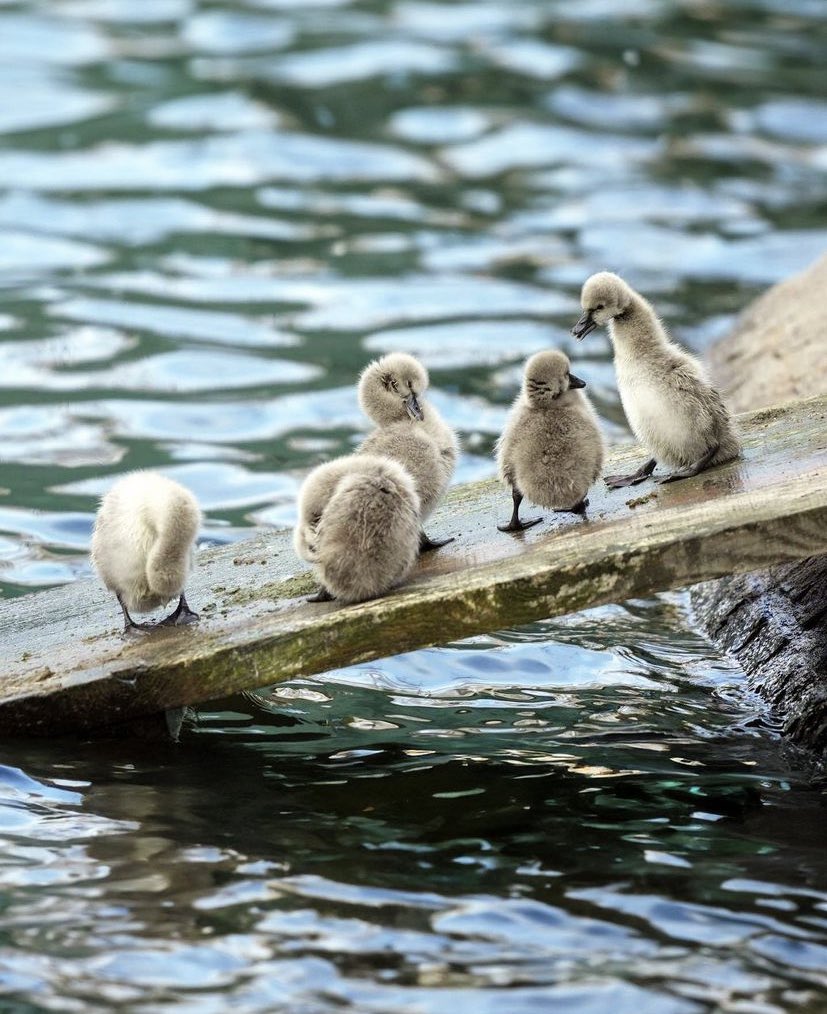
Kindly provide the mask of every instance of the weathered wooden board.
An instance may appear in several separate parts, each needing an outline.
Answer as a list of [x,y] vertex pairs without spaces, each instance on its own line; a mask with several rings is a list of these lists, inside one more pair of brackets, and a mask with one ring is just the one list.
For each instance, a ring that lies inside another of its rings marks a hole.
[[[546,522],[518,536],[499,533],[494,525],[510,516],[510,497],[493,481],[455,488],[427,527],[434,536],[455,535],[456,542],[424,558],[411,584],[379,600],[346,607],[303,601],[316,584],[292,552],[289,532],[276,531],[201,555],[187,594],[203,618],[198,626],[123,636],[116,600],[91,580],[0,604],[0,733],[28,735],[82,731],[173,708],[209,701],[236,691],[551,616],[827,551],[827,398],[817,398],[740,417],[746,448],[744,459],[675,484],[660,486],[650,482],[625,490],[594,489],[588,520],[546,513]],[[619,471],[643,460],[640,450],[626,447],[613,452],[608,470]]]

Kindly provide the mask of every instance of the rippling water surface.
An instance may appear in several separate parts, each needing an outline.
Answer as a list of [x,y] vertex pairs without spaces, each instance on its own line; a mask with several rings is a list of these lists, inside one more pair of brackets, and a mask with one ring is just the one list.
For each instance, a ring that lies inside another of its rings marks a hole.
[[[701,351],[753,295],[827,249],[827,10],[821,0],[632,0],[473,2],[301,0],[48,0],[0,5],[0,592],[10,596],[83,576],[96,496],[119,471],[158,466],[193,488],[208,511],[204,542],[235,541],[257,526],[291,524],[300,476],[316,462],[350,449],[364,431],[352,385],[369,356],[398,347],[419,354],[431,368],[435,402],[463,433],[461,480],[491,474],[490,453],[527,353],[554,343],[568,350],[580,283],[592,269],[616,268],[651,295],[684,342]],[[4,1010],[252,1011],[567,1012],[823,1011],[827,1002],[827,877],[822,797],[780,753],[769,716],[745,693],[739,672],[685,628],[683,599],[663,596],[295,682],[206,711],[181,747],[63,743],[7,744],[0,773],[0,1002]],[[575,352],[610,435],[625,432],[604,338],[596,334]]]

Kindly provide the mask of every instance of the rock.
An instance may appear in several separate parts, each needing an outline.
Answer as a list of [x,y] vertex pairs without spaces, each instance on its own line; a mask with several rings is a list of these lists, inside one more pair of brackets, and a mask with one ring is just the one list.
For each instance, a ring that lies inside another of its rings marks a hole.
[[[753,688],[774,706],[786,735],[797,744],[823,754],[827,751],[827,556],[821,556],[755,573],[730,577],[696,586],[690,598],[703,629],[742,665]],[[732,332],[709,350],[710,371],[734,412],[754,410],[792,398],[802,398],[827,393],[827,254],[805,271],[773,287],[743,311]]]

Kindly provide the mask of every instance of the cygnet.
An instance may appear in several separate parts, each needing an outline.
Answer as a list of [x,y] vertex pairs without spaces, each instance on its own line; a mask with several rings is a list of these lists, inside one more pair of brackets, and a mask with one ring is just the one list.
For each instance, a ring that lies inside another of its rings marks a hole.
[[586,383],[571,373],[569,360],[561,351],[549,350],[532,355],[526,363],[522,388],[509,414],[504,431],[496,447],[500,479],[512,489],[513,511],[510,523],[497,527],[504,532],[519,531],[541,522],[542,518],[520,521],[519,509],[524,496],[537,504],[562,512],[584,513],[588,503],[586,493],[599,474],[604,460],[604,442],[594,410],[583,392]]
[[653,457],[632,474],[607,476],[604,481],[612,488],[634,485],[650,476],[660,461],[674,470],[657,481],[670,482],[696,475],[708,467],[732,460],[740,455],[740,442],[731,417],[719,394],[711,385],[699,361],[672,342],[650,303],[618,276],[609,272],[600,272],[590,277],[583,286],[581,297],[583,313],[571,332],[579,341],[597,327],[608,324],[613,347],[618,387],[626,417],[635,435]]
[[420,503],[413,480],[401,465],[390,459],[368,454],[354,454],[320,465],[307,476],[299,495],[299,520],[294,532],[294,545],[299,556],[314,565],[323,590],[310,601],[323,601],[335,598],[344,603],[357,602],[379,596],[402,582],[409,574],[418,556]]
[[[384,455],[394,459],[404,466],[413,478],[420,497],[423,521],[430,515],[447,489],[457,461],[459,446],[456,434],[431,404],[423,399],[430,380],[426,369],[416,358],[405,353],[390,353],[369,364],[361,375],[358,391],[360,406],[377,427],[359,448],[359,452]],[[424,551],[438,548],[451,542],[452,538],[436,541],[431,539],[422,531],[419,550]]]
[[347,455],[319,465],[307,475],[299,493],[298,504],[298,520],[293,533],[294,548],[300,558],[310,563],[315,563],[319,524],[325,507],[328,503],[338,482],[353,469],[354,455]]
[[[201,522],[201,511],[194,495],[178,483],[153,471],[135,471],[121,478],[102,499],[95,522],[91,548],[92,563],[105,586],[116,594],[123,613],[126,632],[133,629],[147,630],[162,625],[178,625],[194,622],[199,616],[188,607],[184,592],[185,581],[192,567],[194,546]],[[165,604],[178,595],[178,604],[171,614],[156,624],[136,623],[129,613],[146,613]]]

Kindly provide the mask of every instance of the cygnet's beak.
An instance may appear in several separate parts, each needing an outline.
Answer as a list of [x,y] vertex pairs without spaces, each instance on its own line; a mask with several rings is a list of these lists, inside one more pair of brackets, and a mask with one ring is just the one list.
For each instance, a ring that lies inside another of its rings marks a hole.
[[569,389],[579,389],[584,388],[587,386],[585,381],[578,377],[572,374],[569,374]]
[[407,398],[405,398],[404,403],[409,416],[413,420],[420,421],[424,421],[424,414],[418,401],[415,393],[411,392]]
[[598,326],[592,316],[592,311],[585,311],[571,329],[571,333],[577,340],[581,340]]

